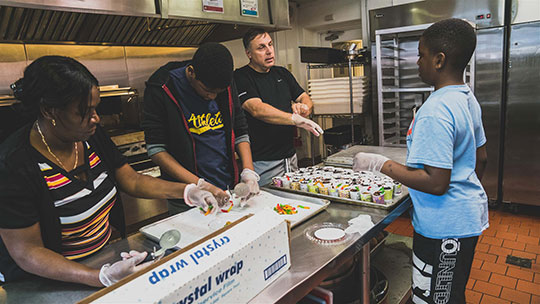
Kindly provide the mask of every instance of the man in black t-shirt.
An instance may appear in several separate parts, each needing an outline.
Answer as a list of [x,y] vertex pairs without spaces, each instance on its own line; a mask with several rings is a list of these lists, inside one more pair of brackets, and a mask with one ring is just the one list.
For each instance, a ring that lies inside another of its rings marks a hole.
[[275,65],[273,41],[268,33],[261,29],[251,29],[244,35],[243,42],[247,56],[250,60],[249,64],[235,71],[234,76],[239,93],[238,97],[246,114],[248,125],[255,170],[261,177],[259,184],[264,185],[270,182],[271,178],[277,175],[283,174],[288,166],[292,169],[297,169],[297,161],[293,142],[294,126],[305,129],[318,136],[323,132],[319,125],[305,117],[311,115],[313,104],[309,96],[299,85],[292,74],[287,69]]

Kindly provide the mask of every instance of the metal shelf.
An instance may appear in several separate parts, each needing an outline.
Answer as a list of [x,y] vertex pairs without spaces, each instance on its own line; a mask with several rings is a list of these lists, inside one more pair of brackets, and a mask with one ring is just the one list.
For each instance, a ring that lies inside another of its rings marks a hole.
[[383,87],[382,92],[385,93],[417,93],[430,92],[434,91],[434,88],[433,87],[425,88],[408,88],[390,87]]
[[387,143],[395,143],[396,141],[399,142],[400,138],[400,136],[395,136],[388,138],[384,139],[384,142]]
[[394,134],[399,133],[399,127],[395,126],[397,127],[393,127],[384,129],[383,134]]
[[[344,67],[348,67],[348,62],[344,62],[346,63],[327,64],[312,64],[308,63],[307,65],[307,69],[318,69],[329,68]],[[366,64],[366,62],[364,62],[352,61],[351,64],[353,66],[362,66]]]
[[[350,118],[351,116],[352,115],[348,113],[346,114],[312,114],[313,117],[328,118]],[[354,115],[355,117],[363,115],[365,113],[353,113],[353,117]]]
[[383,119],[383,123],[386,124],[394,124],[400,120],[396,117],[392,117],[394,118],[389,118]]
[[384,98],[382,102],[386,104],[390,104],[399,102],[399,98]]
[[387,109],[383,109],[383,113],[385,114],[389,114],[394,113],[399,110],[396,108],[389,108]]

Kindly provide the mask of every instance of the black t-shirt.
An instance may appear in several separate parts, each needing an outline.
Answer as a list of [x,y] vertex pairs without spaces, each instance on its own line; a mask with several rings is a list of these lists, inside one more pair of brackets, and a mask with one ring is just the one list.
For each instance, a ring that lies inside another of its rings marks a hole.
[[[286,69],[282,67],[276,66],[271,67],[270,71],[266,73],[259,73],[247,65],[235,71],[234,75],[239,94],[239,99],[242,105],[247,100],[253,98],[259,98],[264,102],[280,110],[288,113],[292,113],[291,102],[297,99],[304,91],[297,82],[292,74]],[[254,161],[263,161],[283,159],[294,155],[295,151],[293,144],[294,126],[270,124],[255,118],[246,112],[247,119],[252,152]]]

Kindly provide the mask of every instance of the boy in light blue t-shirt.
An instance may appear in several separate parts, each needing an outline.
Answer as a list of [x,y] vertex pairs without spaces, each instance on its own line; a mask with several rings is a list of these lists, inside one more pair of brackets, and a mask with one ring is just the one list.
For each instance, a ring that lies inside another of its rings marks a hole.
[[417,62],[422,81],[434,86],[435,90],[416,114],[407,133],[407,161],[405,166],[380,155],[360,152],[355,156],[353,169],[379,171],[407,185],[413,202],[412,222],[415,230],[413,240],[413,303],[465,303],[465,291],[478,237],[488,226],[487,196],[480,182],[487,160],[486,141],[481,119],[481,109],[475,97],[463,80],[463,73],[476,47],[476,38],[473,28],[465,21],[458,19],[447,19],[434,24],[424,31],[419,43],[419,58]]

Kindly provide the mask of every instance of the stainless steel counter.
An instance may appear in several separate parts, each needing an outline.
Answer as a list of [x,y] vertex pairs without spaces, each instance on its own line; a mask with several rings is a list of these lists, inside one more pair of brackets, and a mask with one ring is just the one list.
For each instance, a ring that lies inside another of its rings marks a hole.
[[[362,268],[369,278],[369,240],[381,231],[412,205],[409,197],[405,197],[392,211],[338,203],[331,203],[326,210],[293,229],[291,236],[291,268],[252,300],[251,303],[295,303],[326,278],[338,267],[342,265],[357,254],[362,252],[363,260]],[[99,289],[79,285],[36,278],[22,282],[11,283],[0,287],[0,303],[72,303],[82,299]],[[328,222],[347,224],[348,220],[362,214],[369,214],[375,226],[362,236],[355,234],[348,242],[332,246],[316,244],[307,239],[304,233],[307,228],[319,223]],[[107,245],[102,252],[83,261],[84,264],[97,268],[105,263],[118,260],[120,252],[132,249],[139,250],[151,250],[155,244],[139,233],[125,239]],[[364,290],[369,281],[359,282],[364,285]],[[383,147],[378,153],[385,154]],[[401,149],[404,154],[406,149]]]

